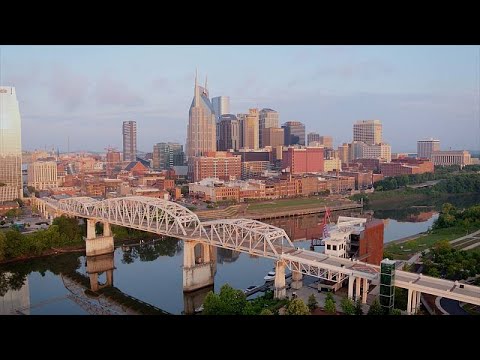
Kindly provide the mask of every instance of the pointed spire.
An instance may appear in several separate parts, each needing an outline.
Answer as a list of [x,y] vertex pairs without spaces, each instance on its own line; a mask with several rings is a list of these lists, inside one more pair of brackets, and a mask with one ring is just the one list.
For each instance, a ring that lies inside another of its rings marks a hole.
[[207,86],[208,82],[208,75],[206,75],[205,84],[205,89],[208,93],[208,84]]
[[195,107],[199,106],[200,96],[199,88],[197,79],[198,77],[198,70],[196,67],[195,80],[194,97],[194,105]]

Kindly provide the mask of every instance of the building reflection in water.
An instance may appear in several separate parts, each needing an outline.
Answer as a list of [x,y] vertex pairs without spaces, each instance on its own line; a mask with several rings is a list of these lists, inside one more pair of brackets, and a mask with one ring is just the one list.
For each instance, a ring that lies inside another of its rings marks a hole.
[[209,285],[211,286],[206,287],[193,291],[183,293],[184,305],[184,309],[183,314],[188,315],[192,315],[202,310],[202,306],[207,295],[210,291],[214,292],[214,285]]
[[[30,315],[30,300],[29,283],[27,277],[20,289],[16,290],[12,289],[13,288],[8,289],[4,295],[0,297],[0,315],[17,315],[19,314]],[[4,272],[0,274],[2,281],[7,283],[12,274],[8,272]]]
[[[310,240],[314,238],[322,238],[323,228],[322,224],[324,215],[322,213],[317,215],[312,215],[291,217],[263,220],[267,223],[281,228],[285,230],[291,241],[299,241]],[[332,212],[330,218],[332,223],[336,223],[339,216],[345,216],[362,217],[361,212],[343,211],[336,212]]]

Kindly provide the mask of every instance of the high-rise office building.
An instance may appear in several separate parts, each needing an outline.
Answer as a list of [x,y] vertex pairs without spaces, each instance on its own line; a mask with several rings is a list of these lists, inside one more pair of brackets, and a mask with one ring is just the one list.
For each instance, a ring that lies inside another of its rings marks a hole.
[[13,200],[17,198],[23,198],[22,165],[21,128],[21,118],[19,110],[19,105],[16,96],[15,87],[0,86],[0,183],[5,185],[0,187],[0,202]]
[[271,146],[273,148],[275,147],[284,145],[284,129],[282,128],[270,127],[269,128],[265,128],[262,133],[263,139],[263,147],[267,146]]
[[230,98],[227,96],[220,96],[212,98],[212,104],[215,114],[217,122],[219,122],[222,115],[231,113],[230,112]]
[[303,123],[296,121],[289,121],[282,125],[284,129],[284,141],[286,146],[291,145],[305,145],[305,126]]
[[324,146],[326,148],[333,149],[333,140],[332,136],[320,136],[319,139],[320,144]]
[[267,146],[263,140],[263,130],[269,128],[279,128],[279,115],[277,111],[267,108],[263,108],[259,113],[259,146],[262,148]]
[[248,114],[243,113],[239,113],[238,112],[237,117],[239,124],[239,148],[244,148],[244,126],[245,120]]
[[341,161],[342,164],[349,164],[350,160],[350,147],[348,143],[343,143],[342,145],[338,146],[338,157]]
[[353,131],[353,141],[360,141],[366,143],[367,145],[371,145],[378,144],[382,143],[382,125],[380,120],[362,120],[358,121],[354,124]]
[[320,142],[320,136],[319,134],[314,132],[311,132],[307,134],[307,145],[310,146],[310,143],[315,142],[321,143]]
[[249,114],[245,118],[243,122],[243,147],[250,149],[259,149],[259,114],[258,109],[249,109]]
[[189,112],[189,122],[187,128],[187,140],[186,145],[188,158],[192,157],[201,156],[206,152],[212,151],[216,151],[216,119],[214,110],[209,98],[207,87],[202,87],[198,85],[196,75],[195,80],[194,95]]
[[154,170],[167,170],[175,166],[184,166],[184,158],[183,145],[176,143],[170,143],[157,143],[153,148],[152,165]]
[[440,141],[432,138],[429,138],[431,139],[417,141],[417,157],[420,158],[424,158],[431,159],[432,155],[432,152],[440,151]]
[[240,148],[240,143],[239,122],[236,116],[232,114],[225,114],[221,116],[220,120],[217,124],[217,137],[218,135],[217,149],[220,151],[227,151],[232,149],[236,151]]
[[136,121],[123,121],[123,161],[136,161],[137,149],[137,128]]
[[110,147],[107,151],[106,158],[106,173],[109,178],[113,178],[117,177],[115,175],[120,172],[121,168],[121,157],[120,152],[115,149],[111,148]]

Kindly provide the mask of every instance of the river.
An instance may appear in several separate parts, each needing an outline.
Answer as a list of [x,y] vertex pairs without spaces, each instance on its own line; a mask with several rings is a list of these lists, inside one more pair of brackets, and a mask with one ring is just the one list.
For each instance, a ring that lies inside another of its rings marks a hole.
[[[42,258],[0,266],[0,314],[85,314],[92,313],[91,308],[75,295],[75,290],[70,287],[68,279],[64,274],[74,273],[81,274],[88,280],[85,264],[87,259],[77,253],[71,253]],[[121,247],[116,248],[111,260],[114,265],[113,276],[113,285],[120,291],[173,314],[181,314],[191,299],[183,297],[182,284],[183,242],[175,239],[164,239],[133,246],[127,251]],[[274,267],[272,260],[242,254],[223,249],[217,249],[217,267],[214,287],[217,292],[223,284],[228,283],[235,288],[244,289],[250,285],[260,285],[264,283],[263,277]],[[429,228],[438,215],[435,208],[422,206],[403,210],[387,210],[375,212],[374,217],[383,219],[385,224],[384,243],[425,231]],[[314,215],[287,219],[276,219],[269,222],[284,229],[297,246],[309,248],[311,238],[320,235],[322,217]],[[106,282],[106,274],[102,273],[99,278],[100,283]],[[190,295],[203,298],[206,292]],[[322,251],[322,247],[316,247],[314,251]],[[351,212],[342,215],[357,215]],[[333,213],[333,222],[338,214]]]

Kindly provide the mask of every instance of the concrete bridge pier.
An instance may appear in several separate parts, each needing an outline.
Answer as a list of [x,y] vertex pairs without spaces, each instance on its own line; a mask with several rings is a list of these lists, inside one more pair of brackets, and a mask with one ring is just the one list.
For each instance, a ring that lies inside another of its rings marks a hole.
[[299,271],[292,271],[292,280],[291,287],[294,289],[298,289],[302,288],[303,284],[302,277],[303,279],[303,274]]
[[420,307],[420,300],[421,292],[410,289],[408,289],[407,309],[407,313],[408,315],[412,315],[416,314]]
[[[89,274],[91,291],[97,291],[105,287],[113,286],[113,270],[115,269],[114,264],[114,253],[110,252],[112,253],[95,256],[87,256],[86,260],[87,264],[87,274]],[[98,280],[99,274],[103,273],[105,271],[106,279],[105,284],[100,284]]]
[[274,286],[274,298],[278,299],[282,299],[286,298],[286,290],[285,271],[286,265],[282,260],[278,260],[276,263]]
[[103,223],[103,236],[97,236],[95,230],[95,226],[97,221],[93,219],[87,219],[87,226],[86,249],[86,256],[95,256],[104,254],[113,253],[114,249],[114,242],[113,237],[111,231],[110,223],[106,222]]
[[184,253],[183,276],[183,292],[190,292],[206,287],[214,285],[214,276],[216,271],[215,254],[211,246],[192,240],[186,240],[184,243]]
[[350,276],[349,274],[348,285],[348,298],[352,300],[353,300],[353,290],[355,279],[355,278],[352,273]]

